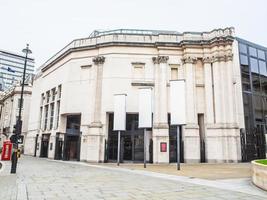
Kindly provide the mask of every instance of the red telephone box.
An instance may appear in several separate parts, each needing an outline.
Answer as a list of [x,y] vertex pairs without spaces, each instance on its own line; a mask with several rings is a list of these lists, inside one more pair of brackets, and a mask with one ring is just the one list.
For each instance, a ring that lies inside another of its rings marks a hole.
[[3,145],[1,160],[11,160],[12,145],[13,144],[9,141],[5,141]]

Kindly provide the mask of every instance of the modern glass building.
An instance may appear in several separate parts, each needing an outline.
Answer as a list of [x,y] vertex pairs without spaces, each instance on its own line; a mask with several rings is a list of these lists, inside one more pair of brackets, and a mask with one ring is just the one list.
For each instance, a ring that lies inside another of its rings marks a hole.
[[239,45],[239,53],[242,77],[242,90],[243,94],[244,110],[245,124],[246,130],[241,131],[242,155],[242,160],[247,161],[259,158],[265,158],[267,149],[266,145],[267,135],[267,48],[250,42],[239,38],[237,38]]
[[[15,81],[19,81],[22,77],[25,59],[24,55],[22,55],[15,53],[3,50],[0,50],[0,91],[2,91],[11,86]],[[26,76],[29,74],[33,74],[34,72],[34,59],[32,58],[28,58],[27,65]]]

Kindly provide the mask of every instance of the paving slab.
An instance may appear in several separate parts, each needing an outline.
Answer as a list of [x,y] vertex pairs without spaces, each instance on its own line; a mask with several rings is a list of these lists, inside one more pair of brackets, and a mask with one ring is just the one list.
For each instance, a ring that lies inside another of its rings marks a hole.
[[[13,181],[7,182],[3,179],[4,175],[0,175],[0,199],[10,200],[11,199],[77,199],[153,199],[186,199],[190,200],[197,199],[251,199],[255,200],[260,199],[267,199],[267,193],[256,193],[256,187],[254,192],[250,193],[242,191],[231,190],[229,182],[217,182],[213,180],[195,179],[174,175],[170,175],[148,171],[134,170],[104,166],[90,165],[86,163],[78,162],[67,162],[36,158],[23,155],[18,164],[17,175],[5,175],[9,177],[13,177]],[[216,188],[214,184],[218,184]],[[3,186],[6,189],[2,190]],[[236,184],[240,184],[238,181]]]

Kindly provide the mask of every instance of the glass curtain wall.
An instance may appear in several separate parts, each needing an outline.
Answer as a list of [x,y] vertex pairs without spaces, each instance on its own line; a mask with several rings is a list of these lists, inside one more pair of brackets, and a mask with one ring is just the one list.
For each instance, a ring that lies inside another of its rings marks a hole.
[[[267,124],[267,48],[263,47],[241,39],[238,39],[239,45],[239,55],[241,68],[242,82],[243,98],[244,106],[245,124],[246,128],[245,133],[250,136],[245,139],[251,142],[251,147],[254,148],[254,152],[250,150],[251,153],[255,155],[253,159],[261,158],[265,158],[267,151],[266,152]],[[247,161],[251,160],[248,157]]]

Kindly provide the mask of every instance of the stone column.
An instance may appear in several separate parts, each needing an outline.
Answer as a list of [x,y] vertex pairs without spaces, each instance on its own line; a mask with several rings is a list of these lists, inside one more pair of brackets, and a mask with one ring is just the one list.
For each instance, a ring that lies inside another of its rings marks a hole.
[[[169,161],[169,134],[167,106],[168,105],[167,98],[167,62],[169,58],[168,56],[160,56],[156,57],[153,57],[152,60],[155,66],[155,106],[154,114],[153,137],[153,159],[154,163],[168,163]],[[162,142],[167,143],[167,152],[160,152],[160,143]]]
[[227,104],[227,121],[225,122],[232,124],[233,126],[236,122],[237,123],[235,119],[235,114],[234,112],[236,111],[235,106],[234,96],[233,79],[233,64],[232,59],[233,61],[233,56],[231,53],[225,55],[225,61],[226,65],[225,67],[227,80],[226,85],[227,83],[227,89],[226,100],[228,100],[226,106]]
[[185,162],[196,163],[200,161],[200,144],[199,129],[197,120],[196,99],[196,83],[195,68],[196,58],[188,56],[184,56],[186,57],[183,57],[182,62],[184,66],[185,71],[186,87],[186,118],[187,124],[185,128],[185,132],[183,132],[184,144],[184,156]]
[[204,68],[204,75],[205,91],[205,95],[206,113],[206,123],[211,124],[215,123],[214,122],[214,109],[213,92],[213,83],[212,70],[211,66],[212,60],[210,57],[205,57],[203,58]]
[[96,77],[95,84],[95,88],[94,108],[93,121],[90,126],[93,127],[101,128],[102,127],[101,118],[101,113],[102,89],[103,68],[103,65],[105,61],[105,57],[101,56],[98,56],[92,59],[96,68],[96,72],[95,77]]
[[195,101],[196,93],[195,72],[195,68],[194,64],[196,61],[196,59],[188,56],[189,57],[184,57],[182,60],[185,70],[186,88],[186,112],[187,125],[191,126],[195,126],[197,123],[196,103]]
[[82,146],[83,144],[81,155],[81,160],[83,160],[95,162],[101,162],[103,157],[103,155],[101,155],[101,149],[103,145],[103,134],[102,127],[103,125],[101,121],[101,114],[102,110],[101,106],[102,102],[102,88],[103,70],[103,66],[105,61],[105,57],[101,56],[98,56],[93,58],[93,63],[94,63],[93,67],[95,68],[95,76],[94,74],[95,79],[92,86],[93,86],[93,96],[90,98],[93,102],[93,106],[92,110],[93,112],[92,117],[92,121],[89,126],[89,131],[84,126],[82,131],[86,132],[88,131],[87,135],[86,133],[82,135]]
[[215,119],[215,123],[221,123],[223,122],[222,113],[223,112],[222,105],[222,96],[223,98],[222,91],[222,83],[220,69],[220,57],[216,56],[215,56],[211,59],[213,59],[213,71],[214,89],[214,105]]

